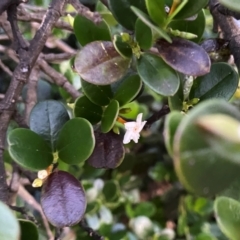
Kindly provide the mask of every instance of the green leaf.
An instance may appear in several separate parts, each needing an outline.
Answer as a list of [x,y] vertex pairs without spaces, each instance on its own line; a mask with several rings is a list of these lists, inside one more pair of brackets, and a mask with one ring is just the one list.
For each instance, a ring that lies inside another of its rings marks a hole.
[[86,81],[96,85],[108,85],[120,79],[127,71],[128,67],[130,63],[130,59],[122,57],[115,49],[111,42],[104,42],[96,41],[89,44],[82,48],[80,52],[76,55],[75,60],[75,68],[79,75]]
[[165,11],[165,3],[164,1],[160,1],[146,0],[146,4],[148,12],[152,20],[158,25],[162,27],[164,27],[165,22],[167,17],[167,15]]
[[97,24],[94,23],[90,20],[81,15],[77,15],[74,20],[74,24],[73,26],[75,35],[80,44],[83,46],[94,41],[111,41],[111,37],[110,32],[108,26],[104,20]]
[[40,170],[45,169],[52,163],[53,159],[53,155],[51,149],[47,143],[40,136],[34,132],[28,129],[19,128],[11,131],[8,136],[9,152],[13,160],[23,167],[32,170]]
[[122,82],[121,83],[118,87],[116,93],[115,91],[114,99],[118,101],[119,102],[119,106],[122,106],[130,102],[137,96],[140,91],[142,87],[142,82],[139,76],[140,75],[133,75],[129,77]]
[[111,180],[110,181],[106,181],[105,183],[102,191],[105,198],[107,202],[113,202],[117,200],[119,193],[119,186],[115,181]]
[[124,42],[121,36],[119,35],[114,35],[113,42],[115,48],[120,55],[125,58],[131,58],[132,56],[132,50],[128,43]]
[[92,126],[88,121],[82,118],[75,118],[70,120],[65,124],[60,133],[57,143],[58,157],[64,162],[68,164],[78,164],[86,160],[92,153],[95,144],[95,140]]
[[182,184],[190,191],[199,195],[212,196],[227,188],[235,179],[239,174],[240,168],[240,164],[235,162],[212,149],[212,147],[206,139],[205,135],[201,128],[197,126],[197,122],[200,117],[204,117],[205,115],[218,114],[225,114],[238,120],[240,119],[240,115],[238,110],[223,100],[216,99],[212,100],[208,100],[201,103],[188,113],[188,115],[183,118],[175,134],[173,150],[174,150],[173,158],[176,172]]
[[240,237],[240,227],[239,229],[240,221],[240,202],[237,201],[233,199],[225,197],[219,197],[215,200],[214,205],[214,210],[216,215],[216,219],[219,226],[221,230],[229,239],[234,240],[238,240]]
[[32,222],[28,220],[24,219],[19,219],[19,222],[21,230],[21,240],[29,240],[29,239],[33,240],[37,240],[39,239],[38,234],[39,236],[38,231],[36,225]]
[[89,83],[86,81],[82,80],[81,83],[84,93],[88,98],[91,101],[95,104],[101,106],[103,106],[108,105],[111,100],[111,99],[113,96],[112,90],[110,85],[106,85],[102,86],[96,85]]
[[137,70],[141,78],[144,82],[147,85],[155,92],[164,96],[173,96],[177,91],[179,87],[180,81],[178,76],[176,72],[171,68],[159,57],[155,55],[148,53],[143,53],[137,63]]
[[205,15],[203,10],[201,10],[198,14],[196,19],[192,20],[193,21],[187,20],[181,20],[173,21],[167,26],[174,30],[178,30],[184,32],[186,32],[194,34],[198,36],[197,38],[192,39],[192,41],[198,43],[202,38],[203,32],[204,34],[205,24]]
[[59,228],[76,225],[83,217],[86,209],[86,198],[84,190],[79,180],[67,172],[61,171],[55,171],[49,175],[46,181],[43,186],[41,197],[41,205],[45,215],[51,224]]
[[222,98],[229,101],[234,94],[235,93],[238,86],[239,78],[237,73],[229,64],[225,63],[214,63],[216,64],[212,64],[211,68],[210,73],[207,74],[194,80],[193,85],[190,92],[189,99],[198,98],[201,100],[205,100],[211,98]]
[[118,101],[114,100],[112,100],[105,110],[103,114],[101,125],[101,129],[103,133],[106,133],[110,131],[113,127],[117,119],[119,111],[119,105]]
[[93,103],[85,96],[80,96],[82,97],[77,98],[75,102],[73,111],[75,117],[81,117],[86,119],[93,124],[93,125],[98,123],[101,120],[103,111],[101,106],[97,105]]
[[29,125],[30,129],[39,135],[51,146],[53,152],[56,148],[56,143],[58,136],[59,132],[65,123],[69,120],[69,116],[67,111],[63,104],[57,101],[51,100],[47,100],[49,101],[44,101],[39,103],[35,105],[31,112],[29,120]]
[[161,29],[161,28],[154,25],[146,14],[137,8],[132,6],[131,8],[133,12],[137,15],[138,18],[142,20],[142,22],[143,22],[153,30],[157,33],[159,34],[159,36],[163,38],[170,43],[172,42],[171,38],[169,36],[165,31],[166,30]]
[[6,205],[0,201],[0,213],[1,211],[0,220],[0,239],[3,240],[19,240],[20,236],[20,228],[18,222],[16,218],[12,212],[7,205]]
[[240,12],[240,0],[219,0],[220,4],[221,4],[230,9],[237,12]]
[[141,202],[143,203],[139,203],[134,210],[134,216],[132,217],[142,216],[151,217],[155,214],[157,210],[155,206],[152,202]]
[[173,38],[171,45],[166,41],[161,39],[157,42],[156,46],[158,50],[158,55],[160,55],[166,63],[176,70],[186,75],[195,76],[199,76],[207,74],[210,70],[210,60],[208,54],[204,50],[204,49],[195,43],[192,42],[185,39],[179,38]]
[[135,36],[136,40],[141,48],[145,50],[151,48],[153,41],[152,31],[150,27],[145,24],[142,20],[138,18],[135,25]]
[[192,0],[188,0],[188,1],[184,7],[182,9],[174,18],[175,19],[185,19],[191,17],[196,14],[203,8],[208,4],[208,0],[197,0],[199,1]]
[[170,156],[174,155],[173,154],[173,151],[174,137],[177,129],[180,123],[184,116],[183,113],[176,111],[172,111],[171,113],[167,115],[165,122],[164,131],[164,137],[165,145],[167,149]]
[[98,131],[95,131],[95,136],[96,142],[95,147],[92,154],[88,159],[87,162],[92,166],[95,168],[102,168],[113,169],[118,167],[122,162],[124,158],[125,154],[125,152],[123,144],[123,138],[119,135],[116,134],[111,131],[107,133],[102,133]]
[[133,0],[117,0],[119,1],[112,0],[108,0],[108,4],[111,11],[116,19],[121,25],[130,30],[134,30],[135,23],[137,18],[135,14],[131,11],[130,6],[135,6],[140,9],[144,11],[146,11],[145,0],[137,0],[139,1]]

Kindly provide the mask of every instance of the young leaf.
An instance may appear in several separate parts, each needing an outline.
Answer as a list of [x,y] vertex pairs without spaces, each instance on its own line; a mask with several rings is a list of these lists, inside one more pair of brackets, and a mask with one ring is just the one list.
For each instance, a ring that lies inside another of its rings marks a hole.
[[78,164],[86,160],[92,153],[95,144],[95,140],[92,126],[88,121],[82,118],[75,118],[70,120],[65,124],[60,133],[57,143],[57,147],[59,158],[64,162],[68,164]]
[[112,132],[113,131],[106,133],[102,133],[98,131],[95,131],[95,134],[96,144],[92,154],[87,160],[89,164],[95,168],[103,168],[112,169],[117,167],[120,165],[124,158],[125,153],[123,145],[123,141],[122,137]]
[[114,100],[112,100],[105,110],[103,114],[101,125],[101,129],[103,133],[106,133],[110,131],[113,127],[117,118],[119,111],[119,105],[118,101]]
[[122,57],[115,49],[111,42],[104,42],[96,41],[86,45],[76,56],[75,59],[75,68],[78,73],[84,80],[96,85],[107,85],[112,83],[120,79],[126,72],[130,63],[130,59]]
[[7,205],[0,201],[0,213],[1,211],[0,220],[0,239],[3,240],[16,240],[20,239],[20,228],[18,222],[16,218],[12,212]]
[[65,123],[69,120],[69,116],[67,111],[63,104],[57,101],[52,100],[48,100],[46,101],[40,102],[36,105],[34,107],[31,112],[29,120],[29,126],[31,130],[35,132],[39,135],[47,142],[48,142],[54,152],[55,148],[56,150],[56,143],[58,136],[59,132]]
[[214,210],[216,215],[216,219],[219,226],[221,230],[229,239],[234,240],[238,240],[240,235],[240,230],[239,226],[240,222],[240,214],[239,216],[240,208],[240,202],[230,198],[226,197],[219,197],[215,200],[214,205]]
[[121,36],[119,35],[114,35],[113,42],[115,48],[120,55],[125,58],[131,58],[132,56],[132,50],[128,43],[124,42]]
[[23,167],[31,170],[35,170],[35,171],[44,169],[48,167],[52,163],[53,159],[53,155],[51,149],[47,143],[39,135],[32,131],[28,129],[19,128],[11,131],[8,136],[9,152],[13,160]]
[[83,46],[94,41],[111,41],[111,37],[110,32],[108,26],[104,20],[97,24],[94,23],[90,20],[81,15],[77,15],[74,20],[74,27],[73,25],[75,35],[80,44]]
[[210,72],[207,74],[194,80],[189,96],[190,99],[197,98],[201,100],[205,100],[211,98],[222,98],[229,101],[236,91],[237,87],[238,87],[239,77],[237,73],[229,64],[225,63],[214,63],[216,64],[212,64]]
[[173,96],[177,91],[179,87],[180,81],[178,76],[176,72],[171,68],[159,57],[155,55],[148,53],[143,53],[137,63],[137,70],[140,76],[144,83],[150,87],[155,92],[164,96]]
[[41,198],[41,204],[44,212],[46,216],[50,223],[56,227],[60,228],[68,226],[72,226],[78,223],[83,217],[85,212],[86,206],[86,199],[84,190],[82,186],[78,180],[73,176],[67,172],[61,171],[57,171],[50,174],[43,186]]
[[157,47],[159,54],[163,59],[169,65],[176,70],[186,75],[200,76],[206,74],[210,71],[210,60],[208,54],[204,51],[202,47],[190,41],[180,38],[173,38],[171,44],[164,40],[158,40],[156,47]]
[[86,81],[82,80],[81,82],[82,88],[85,94],[88,98],[91,101],[95,104],[100,106],[104,106],[108,105],[113,95],[110,85],[106,85],[102,86],[96,85],[89,83]]
[[93,125],[98,123],[101,120],[103,111],[101,106],[97,105],[93,103],[85,96],[82,96],[75,100],[75,102],[73,111],[75,117],[81,117],[86,119],[93,124]]

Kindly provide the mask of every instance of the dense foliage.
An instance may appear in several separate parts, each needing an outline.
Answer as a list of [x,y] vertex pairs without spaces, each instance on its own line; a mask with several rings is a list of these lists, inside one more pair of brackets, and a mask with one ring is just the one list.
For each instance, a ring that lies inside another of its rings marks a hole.
[[240,30],[236,19],[240,19],[240,0],[197,0],[94,0],[90,1],[66,0],[32,0],[27,3],[20,0],[0,1],[0,199],[0,240],[86,239],[135,240],[169,240],[176,239],[213,240],[240,240],[240,175],[240,106],[239,102]]

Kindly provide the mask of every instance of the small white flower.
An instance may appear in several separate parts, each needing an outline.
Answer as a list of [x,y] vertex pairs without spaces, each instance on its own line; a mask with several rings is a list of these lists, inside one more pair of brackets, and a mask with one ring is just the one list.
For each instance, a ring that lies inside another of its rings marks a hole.
[[48,172],[45,170],[40,170],[42,171],[38,171],[38,178],[42,180],[46,178],[48,176]]
[[132,139],[135,143],[138,143],[138,140],[140,136],[140,133],[147,121],[143,121],[142,123],[142,113],[138,114],[136,122],[130,122],[124,123],[125,127],[126,131],[127,130],[124,136],[123,143],[125,144],[129,143]]

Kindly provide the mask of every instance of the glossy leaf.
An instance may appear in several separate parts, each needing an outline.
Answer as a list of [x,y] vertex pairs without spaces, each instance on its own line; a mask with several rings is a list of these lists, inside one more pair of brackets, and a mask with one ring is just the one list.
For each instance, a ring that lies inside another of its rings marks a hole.
[[112,83],[120,79],[126,72],[130,63],[130,59],[124,58],[117,52],[111,42],[104,42],[96,41],[87,45],[76,55],[75,60],[75,68],[79,75],[86,81],[96,85],[107,85]]
[[20,236],[20,228],[18,222],[16,218],[8,206],[1,202],[0,203],[0,213],[1,211],[0,220],[0,239],[3,240],[19,240]]
[[203,8],[208,4],[208,0],[197,0],[199,1],[192,0],[188,0],[188,1],[181,11],[173,18],[178,19],[185,19],[191,17],[195,14],[196,14]]
[[240,1],[238,0],[219,0],[220,3],[226,7],[234,11],[239,12],[240,12]]
[[136,40],[141,48],[145,50],[151,48],[153,40],[152,32],[151,28],[144,23],[141,19],[137,19],[135,26],[135,36]]
[[180,81],[178,76],[176,72],[171,68],[159,57],[155,55],[148,53],[143,53],[137,63],[137,70],[140,76],[144,83],[150,87],[155,92],[164,96],[173,96],[177,91],[179,87]]
[[163,38],[170,43],[172,42],[172,41],[168,34],[161,28],[154,25],[146,14],[137,8],[135,7],[131,7],[132,11],[135,13],[138,18],[153,30],[157,33],[159,34],[159,36]]
[[191,21],[189,20],[181,20],[173,21],[167,26],[175,30],[178,30],[184,32],[188,32],[197,35],[197,38],[193,38],[192,41],[198,43],[201,39],[204,32],[205,26],[205,15],[203,10],[201,10],[198,14],[196,19]]
[[131,101],[137,96],[140,91],[142,87],[142,82],[139,76],[137,75],[133,75],[129,77],[122,82],[121,83],[118,87],[116,93],[115,91],[114,99],[118,101],[120,106],[122,106]]
[[121,136],[114,133],[112,131],[107,133],[102,133],[98,131],[95,131],[95,134],[96,144],[92,154],[87,160],[90,165],[96,168],[103,168],[112,169],[118,167],[122,162],[124,158],[125,152],[123,144],[123,139]]
[[119,1],[112,0],[108,0],[108,4],[110,8],[111,11],[116,19],[121,25],[130,30],[134,30],[135,23],[137,18],[135,14],[131,11],[130,6],[135,6],[140,9],[144,11],[145,10],[146,11],[145,1],[143,0],[138,1],[132,0],[117,0]]
[[217,99],[205,101],[198,105],[185,116],[181,122],[175,134],[174,141],[174,154],[173,154],[175,169],[178,176],[182,184],[190,191],[200,195],[205,195],[212,196],[227,188],[235,179],[239,174],[240,168],[240,164],[233,161],[225,155],[220,154],[212,149],[212,147],[206,139],[205,135],[201,128],[197,126],[198,119],[207,115],[216,114],[226,114],[238,120],[240,119],[240,114],[234,107],[222,100]]
[[58,157],[64,162],[70,164],[78,164],[86,160],[92,153],[95,144],[95,140],[92,126],[88,121],[82,118],[75,118],[70,120],[65,124],[60,133],[57,143]]
[[113,127],[118,116],[119,110],[119,105],[118,101],[114,100],[112,100],[105,110],[103,114],[101,125],[101,129],[103,133],[106,133],[110,131]]
[[128,43],[127,43],[123,41],[121,36],[119,35],[114,35],[113,42],[115,48],[120,55],[125,58],[131,58],[132,56],[132,50]]
[[152,20],[158,25],[163,27],[167,17],[167,15],[165,11],[165,2],[163,1],[158,1],[146,0],[146,4],[148,12]]
[[38,234],[39,236],[38,231],[36,225],[32,222],[28,220],[24,219],[19,219],[19,222],[21,230],[21,240],[29,240],[29,239],[33,240],[37,240],[39,239]]
[[94,23],[90,20],[83,16],[79,15],[77,15],[74,20],[74,24],[73,26],[75,35],[80,44],[83,46],[94,41],[110,41],[111,39],[110,31],[108,27],[108,26],[104,20],[97,24]]
[[54,152],[55,148],[56,150],[56,143],[59,133],[59,132],[63,126],[69,119],[69,115],[66,109],[63,104],[57,101],[52,100],[48,100],[46,101],[40,102],[36,105],[34,107],[31,112],[29,120],[29,126],[31,130],[35,132],[39,135],[47,142],[48,142]]
[[164,137],[165,145],[168,151],[169,155],[173,156],[173,151],[174,137],[177,129],[180,123],[184,116],[184,114],[180,112],[176,111],[172,111],[171,113],[167,115],[165,122],[164,131]]
[[113,95],[110,85],[106,85],[102,86],[92,84],[82,80],[81,82],[83,91],[90,101],[92,101],[94,104],[102,106],[108,105]]
[[216,64],[212,64],[211,68],[210,73],[207,74],[194,80],[193,85],[191,89],[189,97],[190,99],[194,98],[198,98],[201,100],[205,100],[211,98],[222,98],[229,101],[234,94],[235,93],[238,86],[239,78],[237,73],[229,64],[225,63],[214,63]]
[[238,240],[240,236],[240,230],[239,226],[240,222],[240,213],[239,215],[240,209],[240,202],[230,198],[224,197],[219,197],[215,200],[214,204],[214,208],[217,222],[221,230],[229,239],[234,240]]
[[8,136],[9,152],[11,157],[15,161],[21,166],[28,169],[35,170],[41,170],[46,168],[52,163],[53,159],[53,155],[51,149],[47,143],[40,136],[34,132],[28,129],[19,128],[11,131]]
[[86,119],[93,124],[96,124],[101,120],[103,111],[101,106],[97,105],[93,103],[85,96],[82,96],[75,100],[74,106],[73,113],[74,111],[74,116],[77,117],[85,118]]
[[84,190],[82,186],[78,180],[73,176],[67,172],[61,171],[57,171],[50,174],[43,186],[41,198],[41,204],[44,212],[46,216],[50,223],[56,227],[60,228],[68,226],[72,226],[78,223],[83,217],[85,212],[86,206],[86,199]]
[[200,76],[206,74],[210,71],[210,60],[208,54],[203,50],[204,49],[197,44],[182,38],[172,38],[172,44],[170,44],[166,41],[162,40],[158,40],[156,47],[157,47],[159,54],[163,59],[169,65],[176,70],[186,75]]

